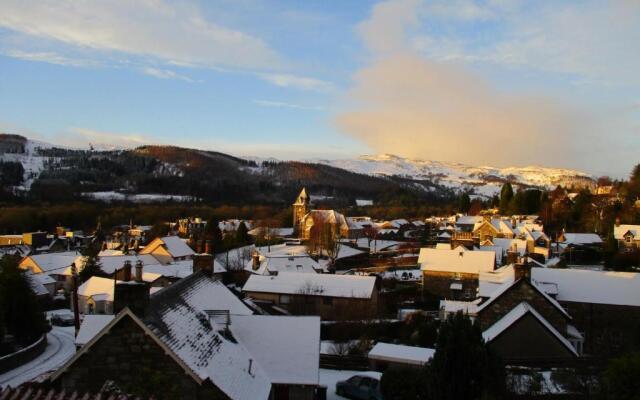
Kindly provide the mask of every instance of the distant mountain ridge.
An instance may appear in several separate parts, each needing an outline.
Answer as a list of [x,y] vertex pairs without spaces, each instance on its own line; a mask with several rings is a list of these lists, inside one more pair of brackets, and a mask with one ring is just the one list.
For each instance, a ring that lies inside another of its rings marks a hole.
[[[103,150],[87,150],[71,149],[28,139],[20,135],[0,135],[0,162],[20,163],[24,170],[24,179],[14,188],[19,192],[64,192],[95,199],[146,198],[161,199],[201,199],[207,201],[260,203],[265,202],[283,203],[291,200],[303,185],[312,193],[336,199],[371,199],[376,201],[406,193],[415,197],[434,200],[452,198],[462,191],[488,198],[499,192],[503,183],[508,181],[521,187],[592,186],[595,179],[586,173],[567,169],[535,167],[512,167],[508,168],[474,167],[459,163],[413,160],[392,155],[364,156],[354,159],[332,160],[280,161],[273,158],[242,158],[219,152],[168,146],[149,145],[131,149]],[[153,194],[153,196],[132,196],[137,194]]]
[[589,174],[575,170],[563,168],[554,168],[535,166],[501,168],[488,166],[482,166],[476,167],[454,162],[446,162],[411,159],[389,154],[381,155],[365,155],[355,159],[327,160],[314,160],[320,163],[352,171],[358,173],[376,176],[400,176],[420,182],[429,181],[456,190],[470,190],[479,195],[490,196],[498,193],[503,183],[508,181],[514,184],[526,187],[535,187],[551,189],[559,185],[569,187],[592,187],[595,183],[595,178]]

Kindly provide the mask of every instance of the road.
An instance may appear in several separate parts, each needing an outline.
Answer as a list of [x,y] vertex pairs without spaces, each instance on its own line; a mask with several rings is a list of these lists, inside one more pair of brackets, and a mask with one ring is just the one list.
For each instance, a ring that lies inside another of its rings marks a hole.
[[54,326],[47,336],[48,344],[44,352],[37,358],[15,369],[0,375],[0,389],[8,386],[15,387],[23,383],[33,379],[47,372],[55,370],[61,366],[75,354],[74,331],[74,327],[62,327]]

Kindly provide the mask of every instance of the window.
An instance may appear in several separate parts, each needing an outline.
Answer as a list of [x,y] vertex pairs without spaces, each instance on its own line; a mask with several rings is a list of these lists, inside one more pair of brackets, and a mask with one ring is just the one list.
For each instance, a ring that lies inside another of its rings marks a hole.
[[288,295],[280,295],[280,304],[290,304],[290,296]]
[[627,235],[625,238],[625,239],[627,243],[631,243],[632,241],[632,237],[631,235]]

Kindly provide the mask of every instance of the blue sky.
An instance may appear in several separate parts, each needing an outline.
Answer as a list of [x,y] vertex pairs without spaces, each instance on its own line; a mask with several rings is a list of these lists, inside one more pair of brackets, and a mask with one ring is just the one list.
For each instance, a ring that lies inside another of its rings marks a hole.
[[119,1],[34,1],[26,8],[21,0],[4,0],[0,5],[0,129],[70,146],[103,143],[129,147],[145,143],[160,143],[212,149],[240,155],[271,156],[290,159],[351,157],[367,153],[393,153],[409,157],[490,165],[539,165],[578,168],[596,174],[625,175],[640,159],[640,5],[634,1],[598,2],[430,0],[350,1],[339,2],[238,0],[169,2],[161,0]]

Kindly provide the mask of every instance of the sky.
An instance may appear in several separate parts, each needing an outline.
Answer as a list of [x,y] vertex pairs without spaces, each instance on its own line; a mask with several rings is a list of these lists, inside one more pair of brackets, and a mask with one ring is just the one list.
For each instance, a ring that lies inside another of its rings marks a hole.
[[285,1],[248,0],[184,1],[144,0],[131,1],[47,0],[1,0],[0,5],[0,130],[67,146],[109,145],[127,147],[149,144],[168,144],[221,151],[237,155],[295,159],[356,157],[363,154],[389,153],[419,159],[460,162],[475,165],[512,166],[536,165],[575,168],[597,175],[625,177],[640,158],[640,2],[633,0],[604,1],[489,0]]

